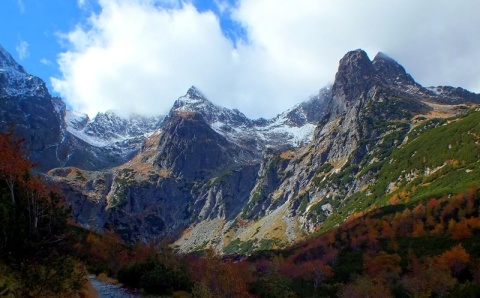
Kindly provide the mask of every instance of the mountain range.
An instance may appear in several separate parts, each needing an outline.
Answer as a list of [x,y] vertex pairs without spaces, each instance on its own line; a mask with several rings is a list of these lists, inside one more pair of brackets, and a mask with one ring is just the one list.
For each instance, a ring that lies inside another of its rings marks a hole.
[[16,132],[25,138],[26,149],[31,160],[38,163],[37,170],[63,191],[72,207],[73,217],[78,224],[96,231],[112,229],[128,241],[160,241],[167,238],[173,240],[176,248],[184,252],[199,250],[211,247],[222,253],[247,252],[259,249],[270,249],[296,242],[314,233],[329,229],[353,214],[388,204],[395,200],[416,200],[433,195],[441,196],[461,191],[479,180],[477,120],[480,113],[476,107],[480,102],[480,95],[450,86],[424,87],[417,83],[400,64],[383,53],[378,53],[372,61],[362,49],[348,52],[340,61],[333,85],[322,88],[307,100],[271,119],[250,119],[240,112],[215,105],[197,88],[193,86],[176,101],[168,114],[150,118],[135,114],[125,118],[112,111],[100,113],[92,119],[83,114],[68,110],[62,99],[51,96],[42,80],[28,73],[0,46],[0,126],[4,131],[13,125]]

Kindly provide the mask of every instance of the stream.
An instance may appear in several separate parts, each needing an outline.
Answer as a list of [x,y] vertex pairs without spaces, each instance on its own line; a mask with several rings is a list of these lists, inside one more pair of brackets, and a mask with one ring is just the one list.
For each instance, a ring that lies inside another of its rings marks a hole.
[[134,298],[141,297],[140,295],[129,292],[127,289],[123,288],[110,284],[99,281],[94,275],[90,275],[89,278],[93,286],[97,292],[98,294],[98,298]]

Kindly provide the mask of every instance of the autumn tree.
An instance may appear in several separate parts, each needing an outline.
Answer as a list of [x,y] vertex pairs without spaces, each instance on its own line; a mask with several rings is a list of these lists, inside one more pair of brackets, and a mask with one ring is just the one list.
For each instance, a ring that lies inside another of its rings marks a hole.
[[233,264],[226,262],[222,262],[219,257],[218,258],[212,250],[207,250],[207,253],[204,257],[194,261],[190,266],[190,273],[194,282],[193,293],[193,297],[225,297],[232,298],[249,297],[249,295],[246,284],[237,268]]
[[392,255],[382,251],[377,254],[368,254],[368,253],[364,255],[364,267],[365,273],[377,282],[382,283],[395,280],[399,278],[402,270],[400,266],[401,258],[400,256],[395,254]]
[[9,189],[13,208],[15,210],[16,206],[15,189],[16,185],[24,181],[25,175],[27,175],[32,166],[32,164],[24,157],[22,147],[23,139],[15,139],[12,131],[7,133],[0,133],[0,177],[5,182]]
[[417,219],[414,223],[413,228],[412,236],[415,237],[420,237],[425,235],[425,233],[424,224],[422,220]]
[[453,276],[459,276],[467,267],[470,261],[470,256],[467,251],[463,248],[462,244],[458,244],[442,254],[435,259],[440,263],[448,266],[452,272]]
[[468,225],[466,220],[463,218],[460,222],[456,222],[452,219],[450,220],[449,225],[449,230],[451,234],[452,239],[457,240],[459,240],[471,237],[472,233],[470,226]]
[[29,162],[22,152],[22,140],[14,138],[13,132],[0,133],[0,260],[18,275],[19,291],[13,295],[20,297],[42,297],[71,296],[81,288],[85,281],[85,271],[81,264],[68,255],[69,249],[69,243],[67,239],[69,231],[67,224],[69,210],[65,207],[64,198],[38,177],[31,175],[33,164]]
[[410,293],[414,297],[431,297],[433,293],[438,297],[445,297],[448,292],[457,284],[457,280],[451,276],[447,266],[436,261],[430,258],[423,262],[417,263],[411,272],[405,275],[402,279],[402,284],[406,291]]

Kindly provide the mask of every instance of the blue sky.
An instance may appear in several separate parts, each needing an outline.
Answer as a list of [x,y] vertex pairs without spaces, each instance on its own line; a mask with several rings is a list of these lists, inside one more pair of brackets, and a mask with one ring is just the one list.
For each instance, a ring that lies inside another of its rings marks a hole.
[[[102,10],[97,1],[57,0],[3,0],[0,6],[0,44],[22,65],[26,68],[28,72],[43,78],[52,91],[49,77],[61,77],[57,62],[57,55],[66,49],[59,36],[74,29],[78,24],[84,24],[91,14],[97,14]],[[199,12],[214,11],[218,17],[225,35],[233,41],[244,35],[242,28],[228,17],[228,13],[222,13],[216,3],[210,0],[197,0],[192,1]],[[167,7],[173,7],[167,2],[163,5]],[[233,5],[235,1],[228,1]]]
[[6,50],[10,52],[15,59],[26,68],[29,73],[39,76],[49,83],[49,77],[61,75],[56,64],[57,54],[64,50],[59,42],[58,33],[70,30],[89,15],[87,11],[80,9],[76,1],[70,0],[4,0],[1,5],[0,14],[0,43]]
[[302,101],[333,81],[339,61],[347,51],[362,48],[372,58],[380,50],[400,62],[418,82],[426,86],[448,85],[459,86],[480,93],[480,40],[477,36],[480,25],[480,1],[463,0],[453,1],[423,0],[366,0],[362,1],[340,0],[127,0],[2,0],[0,7],[0,43],[29,73],[42,77],[53,94],[61,96],[72,108],[94,116],[97,112],[112,109],[125,113],[166,114],[176,98],[183,95],[191,85],[197,86],[212,102],[225,107],[236,108],[253,118],[272,117]]

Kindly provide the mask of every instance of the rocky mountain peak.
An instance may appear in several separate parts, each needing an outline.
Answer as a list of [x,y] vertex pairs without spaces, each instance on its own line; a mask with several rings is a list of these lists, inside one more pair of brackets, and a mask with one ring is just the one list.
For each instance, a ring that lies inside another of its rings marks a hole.
[[380,51],[375,57],[372,63],[378,77],[383,81],[389,84],[393,84],[400,85],[400,84],[407,85],[415,85],[416,83],[412,77],[406,72],[403,66],[402,66],[396,61]]
[[0,45],[0,96],[30,97],[51,97],[44,82],[39,78],[27,73],[23,67],[17,63],[9,53]]
[[327,104],[327,108],[330,112],[330,118],[332,119],[342,114],[349,109],[348,107],[365,98],[368,91],[372,85],[375,72],[373,65],[365,51],[360,49],[349,52],[340,60],[338,70],[336,74],[334,83],[332,87],[332,98]]
[[214,105],[209,101],[206,98],[195,86],[191,86],[185,95],[177,99],[174,104],[171,112],[182,112],[193,111],[198,112],[202,110],[209,110],[214,109]]
[[[352,81],[352,83],[356,83],[360,82],[362,83],[371,78],[374,72],[373,65],[365,51],[360,49],[348,52],[340,61],[338,71],[335,78],[336,85],[346,83],[345,81]],[[335,84],[334,87],[335,90]]]
[[170,118],[164,127],[164,131],[159,141],[158,152],[158,156],[155,163],[157,167],[168,169],[172,174],[185,177],[191,179],[204,179],[222,169],[227,168],[235,164],[235,156],[239,156],[239,150],[235,145],[228,142],[225,138],[214,131],[207,123],[202,114],[188,111],[186,112],[176,111],[170,114]]
[[193,86],[187,91],[186,95],[181,97],[176,100],[169,114],[164,121],[168,121],[172,114],[193,113],[200,113],[208,124],[219,123],[236,126],[241,125],[250,125],[251,121],[242,113],[237,110],[231,110],[214,104],[207,99],[203,93]]
[[191,99],[206,99],[206,98],[200,90],[198,90],[198,88],[192,85],[187,92],[185,97]]
[[477,94],[460,87],[444,86],[438,86],[436,87],[429,87],[428,90],[432,92],[436,96],[440,98],[439,102],[444,102],[454,104],[458,104],[466,102],[476,103],[480,103],[480,94]]
[[0,45],[0,71],[3,71],[14,70],[18,72],[26,74],[26,72],[24,68],[16,62],[10,54]]

